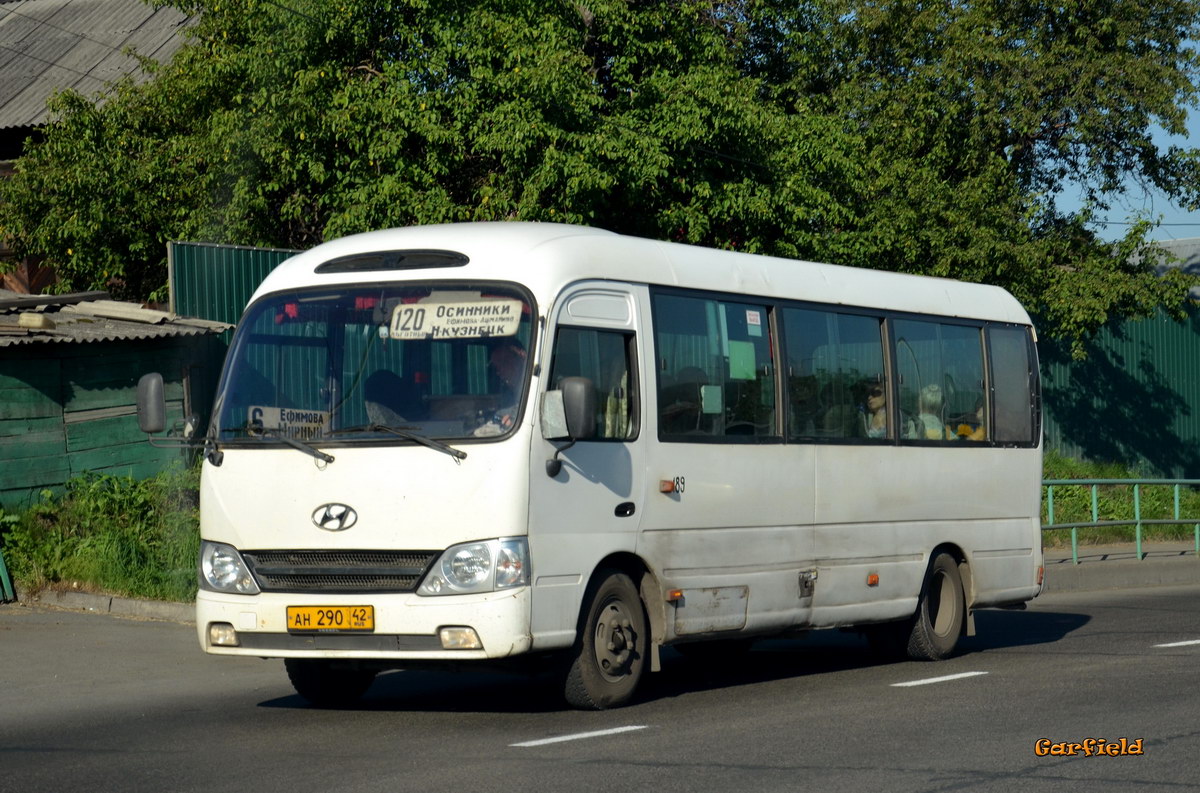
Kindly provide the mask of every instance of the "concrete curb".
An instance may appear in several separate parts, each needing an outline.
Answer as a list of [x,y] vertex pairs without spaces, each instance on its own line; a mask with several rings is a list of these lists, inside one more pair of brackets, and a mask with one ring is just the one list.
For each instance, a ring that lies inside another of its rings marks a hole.
[[194,605],[187,603],[176,603],[134,599],[107,595],[68,591],[64,592],[50,591],[42,591],[31,597],[21,597],[18,592],[18,601],[26,604],[47,605],[71,610],[110,614],[119,616],[152,619],[182,623],[194,623]]
[[1044,592],[1090,591],[1193,584],[1200,583],[1200,557],[1196,556],[1194,544],[1180,543],[1143,544],[1143,559],[1137,559],[1134,543],[1117,546],[1086,546],[1079,548],[1079,564],[1073,563],[1070,548],[1046,550]]

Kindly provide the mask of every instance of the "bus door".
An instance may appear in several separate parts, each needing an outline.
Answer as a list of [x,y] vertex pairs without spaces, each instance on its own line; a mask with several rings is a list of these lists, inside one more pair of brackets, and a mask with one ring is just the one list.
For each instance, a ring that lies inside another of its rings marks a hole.
[[[817,573],[813,548],[814,446],[784,443],[784,424],[795,424],[799,406],[780,394],[798,391],[797,383],[784,390],[774,355],[779,350],[778,325],[771,306],[755,299],[659,289],[652,294],[654,376],[644,434],[652,438],[647,453],[648,496],[643,511],[639,552],[662,570],[664,588],[681,592],[668,616],[668,639],[732,638],[804,626],[810,618]],[[798,374],[789,367],[781,374],[792,379]]]
[[[592,438],[569,445],[564,441],[548,441],[535,431],[531,454],[529,519],[533,580],[532,630],[535,650],[573,643],[579,611],[591,573],[599,561],[613,552],[634,551],[645,493],[643,475],[642,388],[639,384],[639,294],[636,288],[606,283],[575,284],[557,304],[547,331],[538,400],[566,377],[587,377],[596,391],[595,433]],[[563,463],[555,476],[548,475],[545,462],[556,457]]]

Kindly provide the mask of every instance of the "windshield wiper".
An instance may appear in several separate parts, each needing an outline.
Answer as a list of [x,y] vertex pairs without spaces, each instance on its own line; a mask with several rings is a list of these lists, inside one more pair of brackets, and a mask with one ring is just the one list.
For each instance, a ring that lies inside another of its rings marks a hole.
[[410,440],[453,457],[456,461],[466,459],[467,453],[441,442],[414,432],[405,427],[399,427],[375,423],[350,427],[345,427],[334,430],[329,434],[345,434],[359,432],[386,432],[405,439]]
[[270,438],[278,440],[289,446],[324,462],[329,463],[333,462],[335,458],[309,444],[260,425],[247,425],[244,429],[249,437]]

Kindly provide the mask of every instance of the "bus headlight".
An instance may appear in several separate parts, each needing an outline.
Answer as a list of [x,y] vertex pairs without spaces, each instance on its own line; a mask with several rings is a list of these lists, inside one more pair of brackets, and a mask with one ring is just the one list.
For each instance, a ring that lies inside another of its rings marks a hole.
[[458,589],[467,590],[477,589],[488,580],[491,575],[493,566],[491,549],[486,544],[473,544],[460,547],[448,556],[442,566],[442,570],[451,586]]
[[527,585],[529,580],[528,545],[524,537],[467,543],[450,547],[439,558],[417,591],[418,595],[431,596],[488,592]]
[[199,583],[201,588],[215,592],[246,594],[258,594],[260,590],[239,552],[230,545],[202,540],[199,562]]

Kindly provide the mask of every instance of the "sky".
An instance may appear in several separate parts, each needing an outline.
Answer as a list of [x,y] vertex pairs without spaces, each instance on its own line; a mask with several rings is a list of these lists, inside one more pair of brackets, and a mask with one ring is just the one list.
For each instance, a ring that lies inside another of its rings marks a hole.
[[[1161,224],[1150,233],[1149,238],[1153,240],[1167,240],[1200,237],[1200,211],[1188,212],[1176,206],[1164,195],[1156,191],[1146,191],[1142,187],[1131,182],[1126,195],[1119,200],[1113,201],[1111,210],[1099,218],[1109,222],[1106,226],[1097,226],[1096,230],[1103,239],[1113,240],[1122,236],[1131,218],[1141,212],[1147,213],[1153,219],[1161,215]],[[1161,133],[1155,138],[1160,147],[1171,145],[1200,147],[1200,110],[1192,110],[1188,125],[1189,133],[1187,137],[1175,137]],[[1077,209],[1080,203],[1074,190],[1067,188],[1057,197],[1060,210],[1067,211]]]

